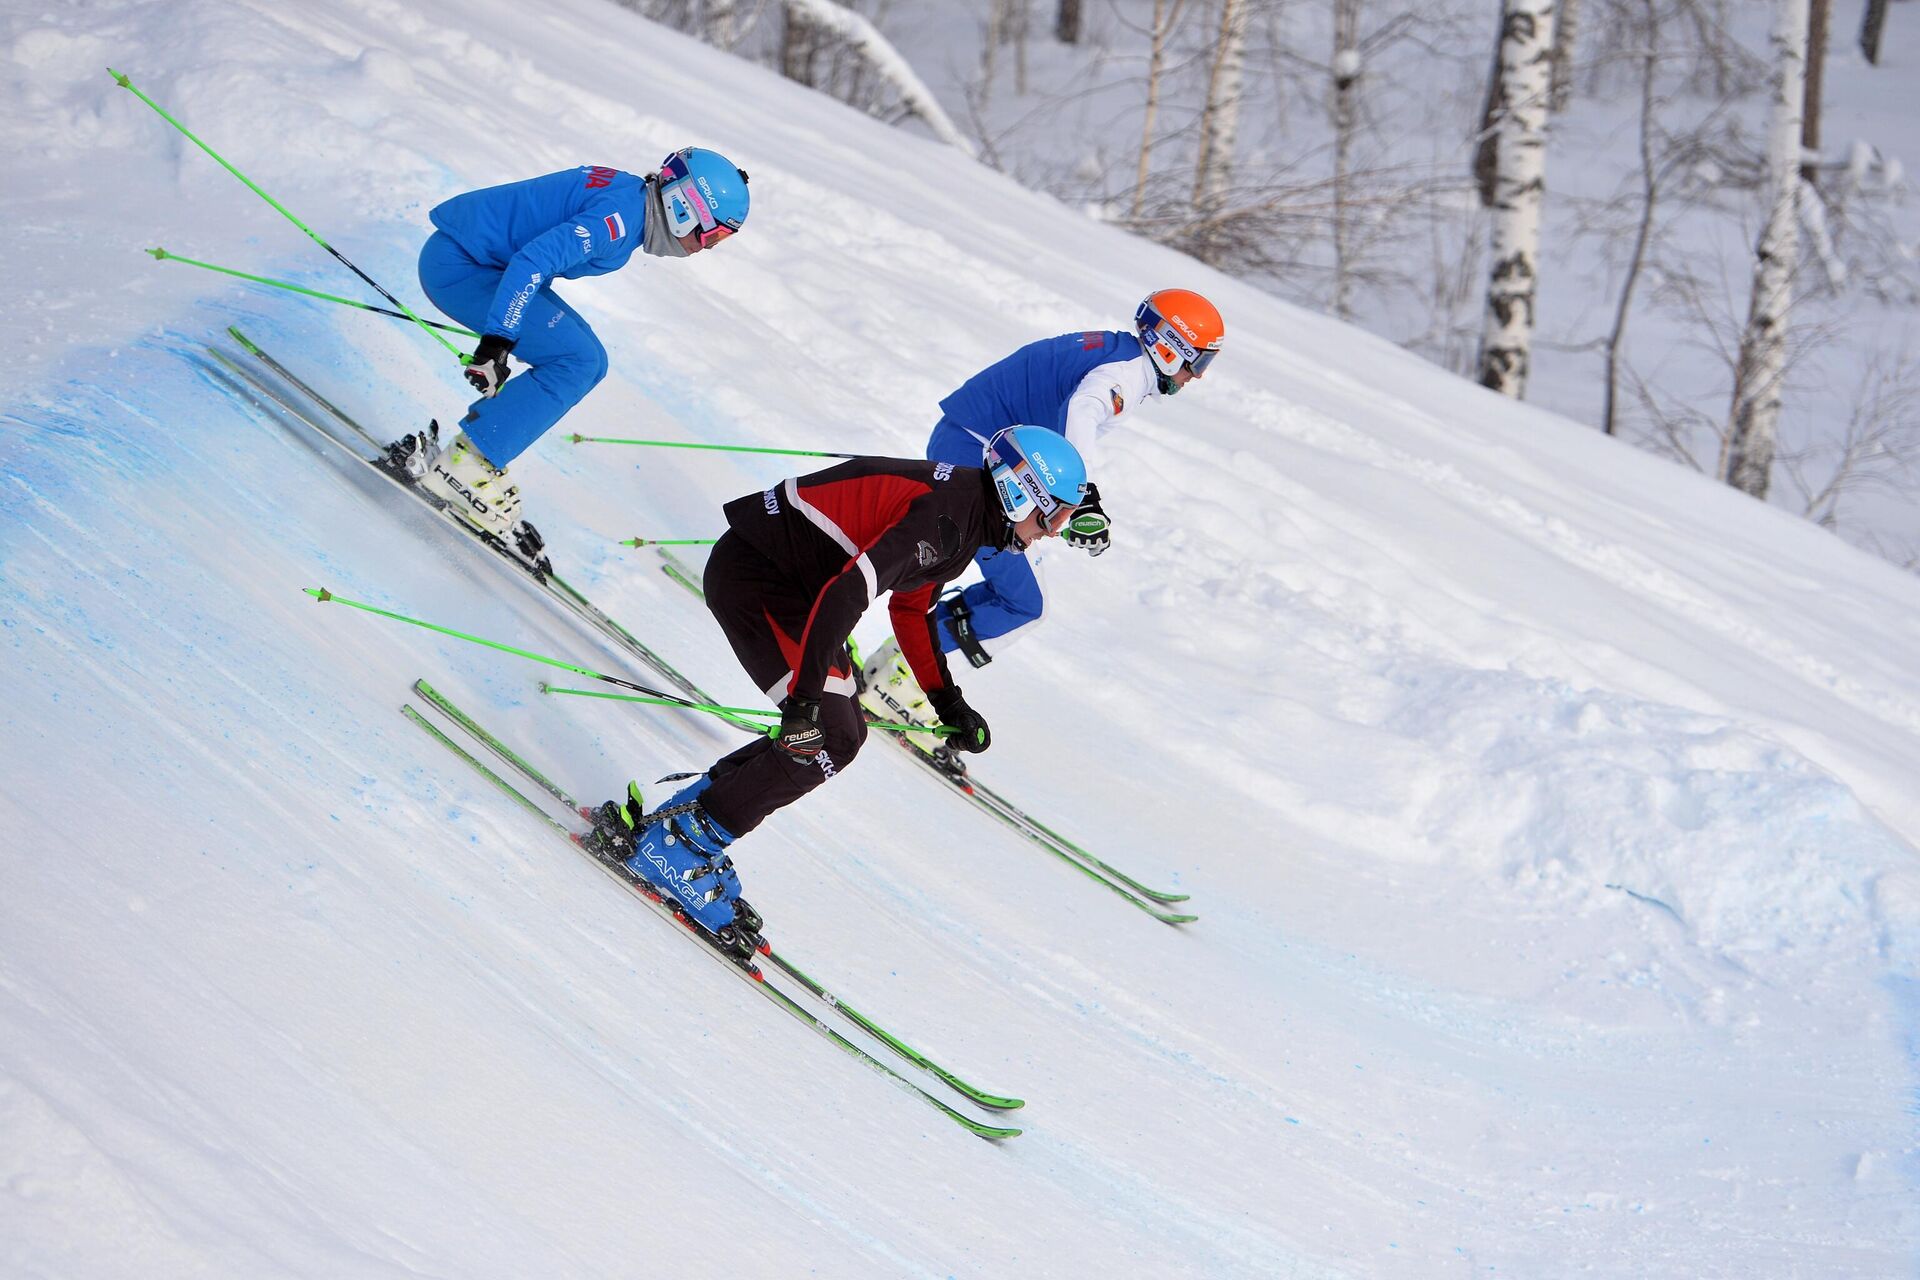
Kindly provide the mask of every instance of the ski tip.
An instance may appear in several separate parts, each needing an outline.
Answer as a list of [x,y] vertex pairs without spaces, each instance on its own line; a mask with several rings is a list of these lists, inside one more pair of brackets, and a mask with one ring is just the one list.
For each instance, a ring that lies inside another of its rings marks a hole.
[[963,1091],[967,1097],[977,1105],[993,1110],[1006,1112],[1023,1109],[1026,1104],[1023,1099],[1008,1097],[998,1097],[981,1093]]
[[1171,925],[1182,925],[1199,921],[1199,917],[1195,914],[1177,913],[1157,913],[1157,917],[1164,923]]

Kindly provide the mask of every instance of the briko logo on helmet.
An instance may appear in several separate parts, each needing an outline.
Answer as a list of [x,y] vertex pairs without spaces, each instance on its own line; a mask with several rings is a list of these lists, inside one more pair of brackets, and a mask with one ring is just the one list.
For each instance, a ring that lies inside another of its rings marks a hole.
[[669,233],[678,239],[697,232],[700,246],[704,248],[740,230],[750,206],[747,175],[724,156],[703,148],[687,147],[673,153],[662,163],[659,175],[659,190]]
[[1135,311],[1136,329],[1145,352],[1156,369],[1162,394],[1171,394],[1179,385],[1172,380],[1184,369],[1194,378],[1202,377],[1217,356],[1224,342],[1224,324],[1216,308],[1200,294],[1188,290],[1166,289],[1149,294]]

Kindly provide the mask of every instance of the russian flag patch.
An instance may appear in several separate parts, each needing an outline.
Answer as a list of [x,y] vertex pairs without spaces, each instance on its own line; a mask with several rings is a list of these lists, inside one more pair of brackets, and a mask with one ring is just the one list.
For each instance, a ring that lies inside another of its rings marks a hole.
[[624,220],[619,213],[615,212],[603,218],[611,242],[622,238],[625,234]]

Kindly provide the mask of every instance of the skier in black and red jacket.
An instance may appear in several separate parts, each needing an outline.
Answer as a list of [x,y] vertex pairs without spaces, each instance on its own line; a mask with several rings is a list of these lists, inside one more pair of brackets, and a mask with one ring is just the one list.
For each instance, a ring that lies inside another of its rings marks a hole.
[[729,528],[715,545],[704,575],[705,599],[744,669],[783,713],[779,729],[721,758],[652,814],[643,814],[637,783],[626,800],[602,804],[588,848],[667,895],[726,949],[745,957],[758,944],[759,918],[739,897],[739,879],[724,851],[733,841],[848,766],[866,737],[846,642],[864,611],[885,591],[895,637],[957,749],[979,753],[991,743],[988,725],[951,680],[931,614],[938,588],[960,575],[983,546],[1018,551],[1061,531],[1085,493],[1085,467],[1075,447],[1053,431],[1023,426],[1002,431],[989,442],[980,468],[923,460],[860,458],[735,499],[723,508]]

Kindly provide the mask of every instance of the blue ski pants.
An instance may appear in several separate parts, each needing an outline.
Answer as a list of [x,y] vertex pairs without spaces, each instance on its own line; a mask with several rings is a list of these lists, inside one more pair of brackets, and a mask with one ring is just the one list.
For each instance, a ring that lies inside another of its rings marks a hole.
[[[1040,618],[1044,610],[1044,597],[1035,570],[1023,553],[983,547],[974,557],[984,580],[966,587],[960,594],[972,616],[976,636],[982,641],[1003,636]],[[981,467],[985,446],[969,432],[943,417],[932,433],[927,448],[928,460],[972,467]],[[936,628],[943,651],[952,652],[959,648],[948,624],[949,609],[943,601],[936,610]]]
[[[470,440],[496,468],[505,468],[571,409],[605,376],[609,366],[605,349],[586,322],[548,287],[542,287],[524,307],[521,332],[512,354],[530,367],[509,378],[494,397],[475,399],[461,425]],[[418,278],[427,296],[440,311],[476,332],[481,332],[501,281],[503,269],[478,263],[452,237],[437,231],[421,249]]]

